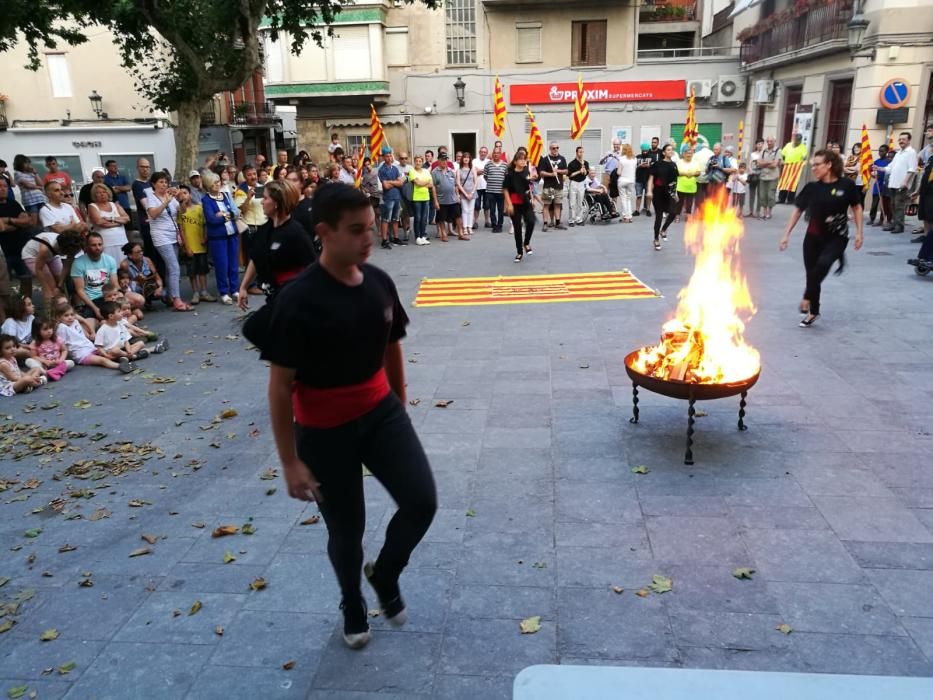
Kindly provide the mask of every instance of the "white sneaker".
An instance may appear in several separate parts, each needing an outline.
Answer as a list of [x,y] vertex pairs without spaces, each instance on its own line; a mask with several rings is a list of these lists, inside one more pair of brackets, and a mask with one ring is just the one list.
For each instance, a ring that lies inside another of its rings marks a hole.
[[421,237],[417,237],[415,243],[415,244],[419,246],[423,246],[424,244],[423,240]]
[[224,294],[221,298],[221,302],[226,305],[231,305],[233,304],[233,300],[230,295]]
[[423,245],[430,245],[431,243],[429,238],[425,237],[422,240],[424,241]]

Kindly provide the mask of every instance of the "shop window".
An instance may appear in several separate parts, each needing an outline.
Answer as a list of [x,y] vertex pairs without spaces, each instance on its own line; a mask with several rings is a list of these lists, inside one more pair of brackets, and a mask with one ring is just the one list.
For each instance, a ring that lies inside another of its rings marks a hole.
[[43,178],[48,171],[45,165],[45,158],[52,155],[57,161],[59,170],[67,173],[75,184],[82,184],[89,180],[89,177],[85,178],[82,172],[80,156],[74,155],[57,155],[53,153],[43,153],[45,154],[28,155],[37,173]]
[[114,160],[118,163],[119,172],[127,178],[131,183],[136,178],[137,172],[136,164],[138,159],[143,158],[147,159],[152,167],[150,174],[155,172],[155,165],[154,154],[150,153],[116,154],[110,154],[103,153],[99,154],[100,164],[103,167],[108,160]]

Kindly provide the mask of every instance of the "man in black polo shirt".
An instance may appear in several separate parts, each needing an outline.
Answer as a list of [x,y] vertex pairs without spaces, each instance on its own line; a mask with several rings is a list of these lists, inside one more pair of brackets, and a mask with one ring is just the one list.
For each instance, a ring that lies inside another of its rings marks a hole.
[[[314,229],[324,246],[318,261],[289,283],[279,294],[260,357],[271,363],[268,394],[273,431],[290,497],[318,502],[329,533],[328,552],[341,589],[345,644],[356,650],[370,641],[367,604],[361,593],[361,567],[377,595],[383,615],[393,625],[405,624],[406,610],[399,589],[399,578],[412,552],[430,526],[437,506],[435,485],[428,461],[406,411],[404,360],[400,343],[409,320],[390,276],[366,262],[372,250],[373,211],[367,196],[351,186],[335,183],[317,189],[312,208]],[[399,508],[389,523],[383,548],[375,562],[362,563],[365,514],[362,463],[387,490]]]
[[655,163],[662,159],[662,152],[659,148],[659,137],[652,137],[650,145],[650,149],[645,149],[642,143],[642,150],[637,159],[636,174],[636,199],[634,215],[638,215],[641,208],[641,202],[644,201],[644,214],[647,216],[651,215],[647,197],[644,197],[647,189],[647,185],[651,170]]
[[541,199],[544,208],[543,215],[544,222],[542,230],[547,232],[549,224],[562,231],[565,227],[560,223],[563,197],[563,180],[568,172],[568,166],[566,160],[559,152],[559,145],[555,142],[551,142],[549,146],[549,152],[540,159],[538,166],[538,171],[543,187]]
[[589,164],[584,158],[584,150],[582,146],[577,146],[575,153],[575,157],[568,165],[568,173],[570,193],[570,207],[569,226],[583,225],[586,217],[585,196],[586,188],[585,184],[589,169]]

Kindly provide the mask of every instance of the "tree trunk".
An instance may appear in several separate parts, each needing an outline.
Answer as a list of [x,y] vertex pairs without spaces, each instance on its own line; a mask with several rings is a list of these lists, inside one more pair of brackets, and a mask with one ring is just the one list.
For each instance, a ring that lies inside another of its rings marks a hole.
[[174,132],[176,151],[174,179],[180,182],[186,182],[188,172],[200,165],[198,161],[200,123],[201,113],[205,100],[197,98],[179,104],[177,111],[177,118],[178,122]]

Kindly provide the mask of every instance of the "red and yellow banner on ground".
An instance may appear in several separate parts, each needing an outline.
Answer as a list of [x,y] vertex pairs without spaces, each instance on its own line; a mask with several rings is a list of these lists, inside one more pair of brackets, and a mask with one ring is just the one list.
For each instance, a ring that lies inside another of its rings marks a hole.
[[778,191],[796,191],[803,169],[806,165],[806,162],[802,161],[796,163],[784,164],[777,187]]
[[499,77],[496,77],[493,100],[493,132],[497,138],[501,139],[505,131],[506,123],[506,115],[507,113],[502,86]]
[[492,277],[423,279],[414,303],[416,307],[460,306],[614,300],[657,298],[659,294],[640,281],[627,270],[605,272]]
[[370,151],[370,156],[375,161],[379,156],[382,148],[386,143],[384,132],[379,118],[373,105],[371,105]]
[[574,103],[574,111],[571,128],[571,140],[575,141],[581,138],[585,130],[588,125],[589,117],[586,94],[583,86],[582,73],[578,77],[578,83],[576,95]]
[[529,120],[529,134],[527,147],[528,155],[528,162],[535,166],[539,163],[543,149],[543,140],[540,131],[537,126],[533,114],[530,109],[526,106],[527,113]]

